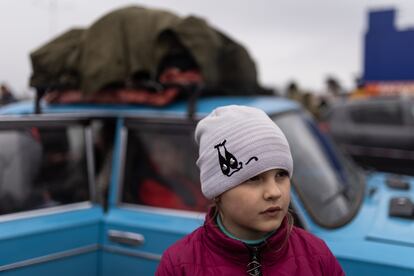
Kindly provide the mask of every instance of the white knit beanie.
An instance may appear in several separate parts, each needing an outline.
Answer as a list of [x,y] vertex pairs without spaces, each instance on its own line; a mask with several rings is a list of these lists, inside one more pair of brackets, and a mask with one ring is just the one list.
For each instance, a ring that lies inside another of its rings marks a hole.
[[260,109],[244,106],[231,105],[217,108],[197,124],[194,138],[199,146],[199,156],[197,163],[200,170],[201,189],[206,198],[211,199],[261,173],[273,169],[285,169],[292,177],[293,167],[293,162],[288,142],[285,136],[278,126]]

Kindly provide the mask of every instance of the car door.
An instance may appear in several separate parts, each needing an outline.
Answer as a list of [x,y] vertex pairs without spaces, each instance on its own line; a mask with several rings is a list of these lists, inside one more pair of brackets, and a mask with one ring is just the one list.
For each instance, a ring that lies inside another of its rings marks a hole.
[[70,118],[64,116],[32,115],[15,117],[2,116],[0,120],[0,273],[7,276],[30,275],[89,275],[98,275],[99,245],[98,247],[100,225],[103,215],[102,209],[95,201],[95,196],[93,176],[92,140],[90,128],[86,119]]
[[164,250],[177,240],[202,225],[208,203],[200,193],[199,174],[195,164],[197,153],[193,136],[194,124],[179,119],[147,120],[132,118],[124,119],[120,119],[118,123],[118,136],[116,140],[113,162],[116,173],[112,177],[109,201],[108,213],[105,218],[102,241],[102,275],[154,275],[157,266]]

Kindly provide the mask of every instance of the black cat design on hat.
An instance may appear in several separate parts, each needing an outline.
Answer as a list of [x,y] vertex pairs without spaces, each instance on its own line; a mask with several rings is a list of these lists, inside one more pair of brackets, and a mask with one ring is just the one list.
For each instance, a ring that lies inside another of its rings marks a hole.
[[[226,140],[222,141],[224,142],[218,144],[214,146],[218,153],[219,165],[223,174],[229,177],[235,173],[243,168],[243,163],[238,161],[234,154],[230,153],[225,146]],[[252,160],[258,161],[258,158],[256,156],[252,156],[245,164],[245,165],[249,164]]]

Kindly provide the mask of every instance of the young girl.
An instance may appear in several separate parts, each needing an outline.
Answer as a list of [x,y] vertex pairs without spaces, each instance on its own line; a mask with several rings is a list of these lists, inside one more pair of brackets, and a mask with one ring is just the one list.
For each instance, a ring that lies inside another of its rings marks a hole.
[[323,241],[309,233],[294,226],[288,210],[290,199],[290,180],[293,170],[293,162],[288,143],[285,136],[276,124],[261,110],[249,106],[232,106],[219,107],[198,123],[195,135],[199,148],[199,157],[197,164],[200,170],[201,188],[205,197],[214,200],[214,206],[208,212],[204,225],[168,248],[164,253],[156,275],[213,275],[217,276],[226,275],[345,275],[338,262]]

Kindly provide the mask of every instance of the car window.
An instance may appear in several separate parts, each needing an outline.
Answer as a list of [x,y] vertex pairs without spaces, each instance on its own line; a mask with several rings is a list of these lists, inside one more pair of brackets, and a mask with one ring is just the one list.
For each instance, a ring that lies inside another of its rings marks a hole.
[[374,103],[361,106],[355,107],[350,110],[350,115],[352,120],[357,123],[364,124],[390,125],[403,125],[404,121],[402,108],[399,102],[385,102],[381,103]]
[[20,128],[16,130],[0,130],[0,214],[6,214],[43,208],[89,200],[89,194],[85,148],[85,138],[83,126],[66,126],[64,127],[43,128],[35,127]]
[[122,202],[148,206],[184,210],[205,212],[207,210],[208,202],[201,193],[199,178],[199,172],[196,164],[197,150],[191,130],[182,131],[178,131],[173,128],[156,128],[152,127],[151,129],[139,128],[141,129],[129,129],[127,139],[127,149],[125,171],[124,187],[122,195]]
[[275,122],[283,131],[287,137],[291,150],[294,163],[294,167],[292,180],[295,189],[301,198],[305,206],[317,223],[329,227],[336,227],[342,225],[351,219],[361,202],[364,190],[364,186],[357,169],[352,166],[336,149],[330,141],[318,131],[316,127],[310,119],[304,115],[300,115],[296,113],[287,113],[274,118]]

